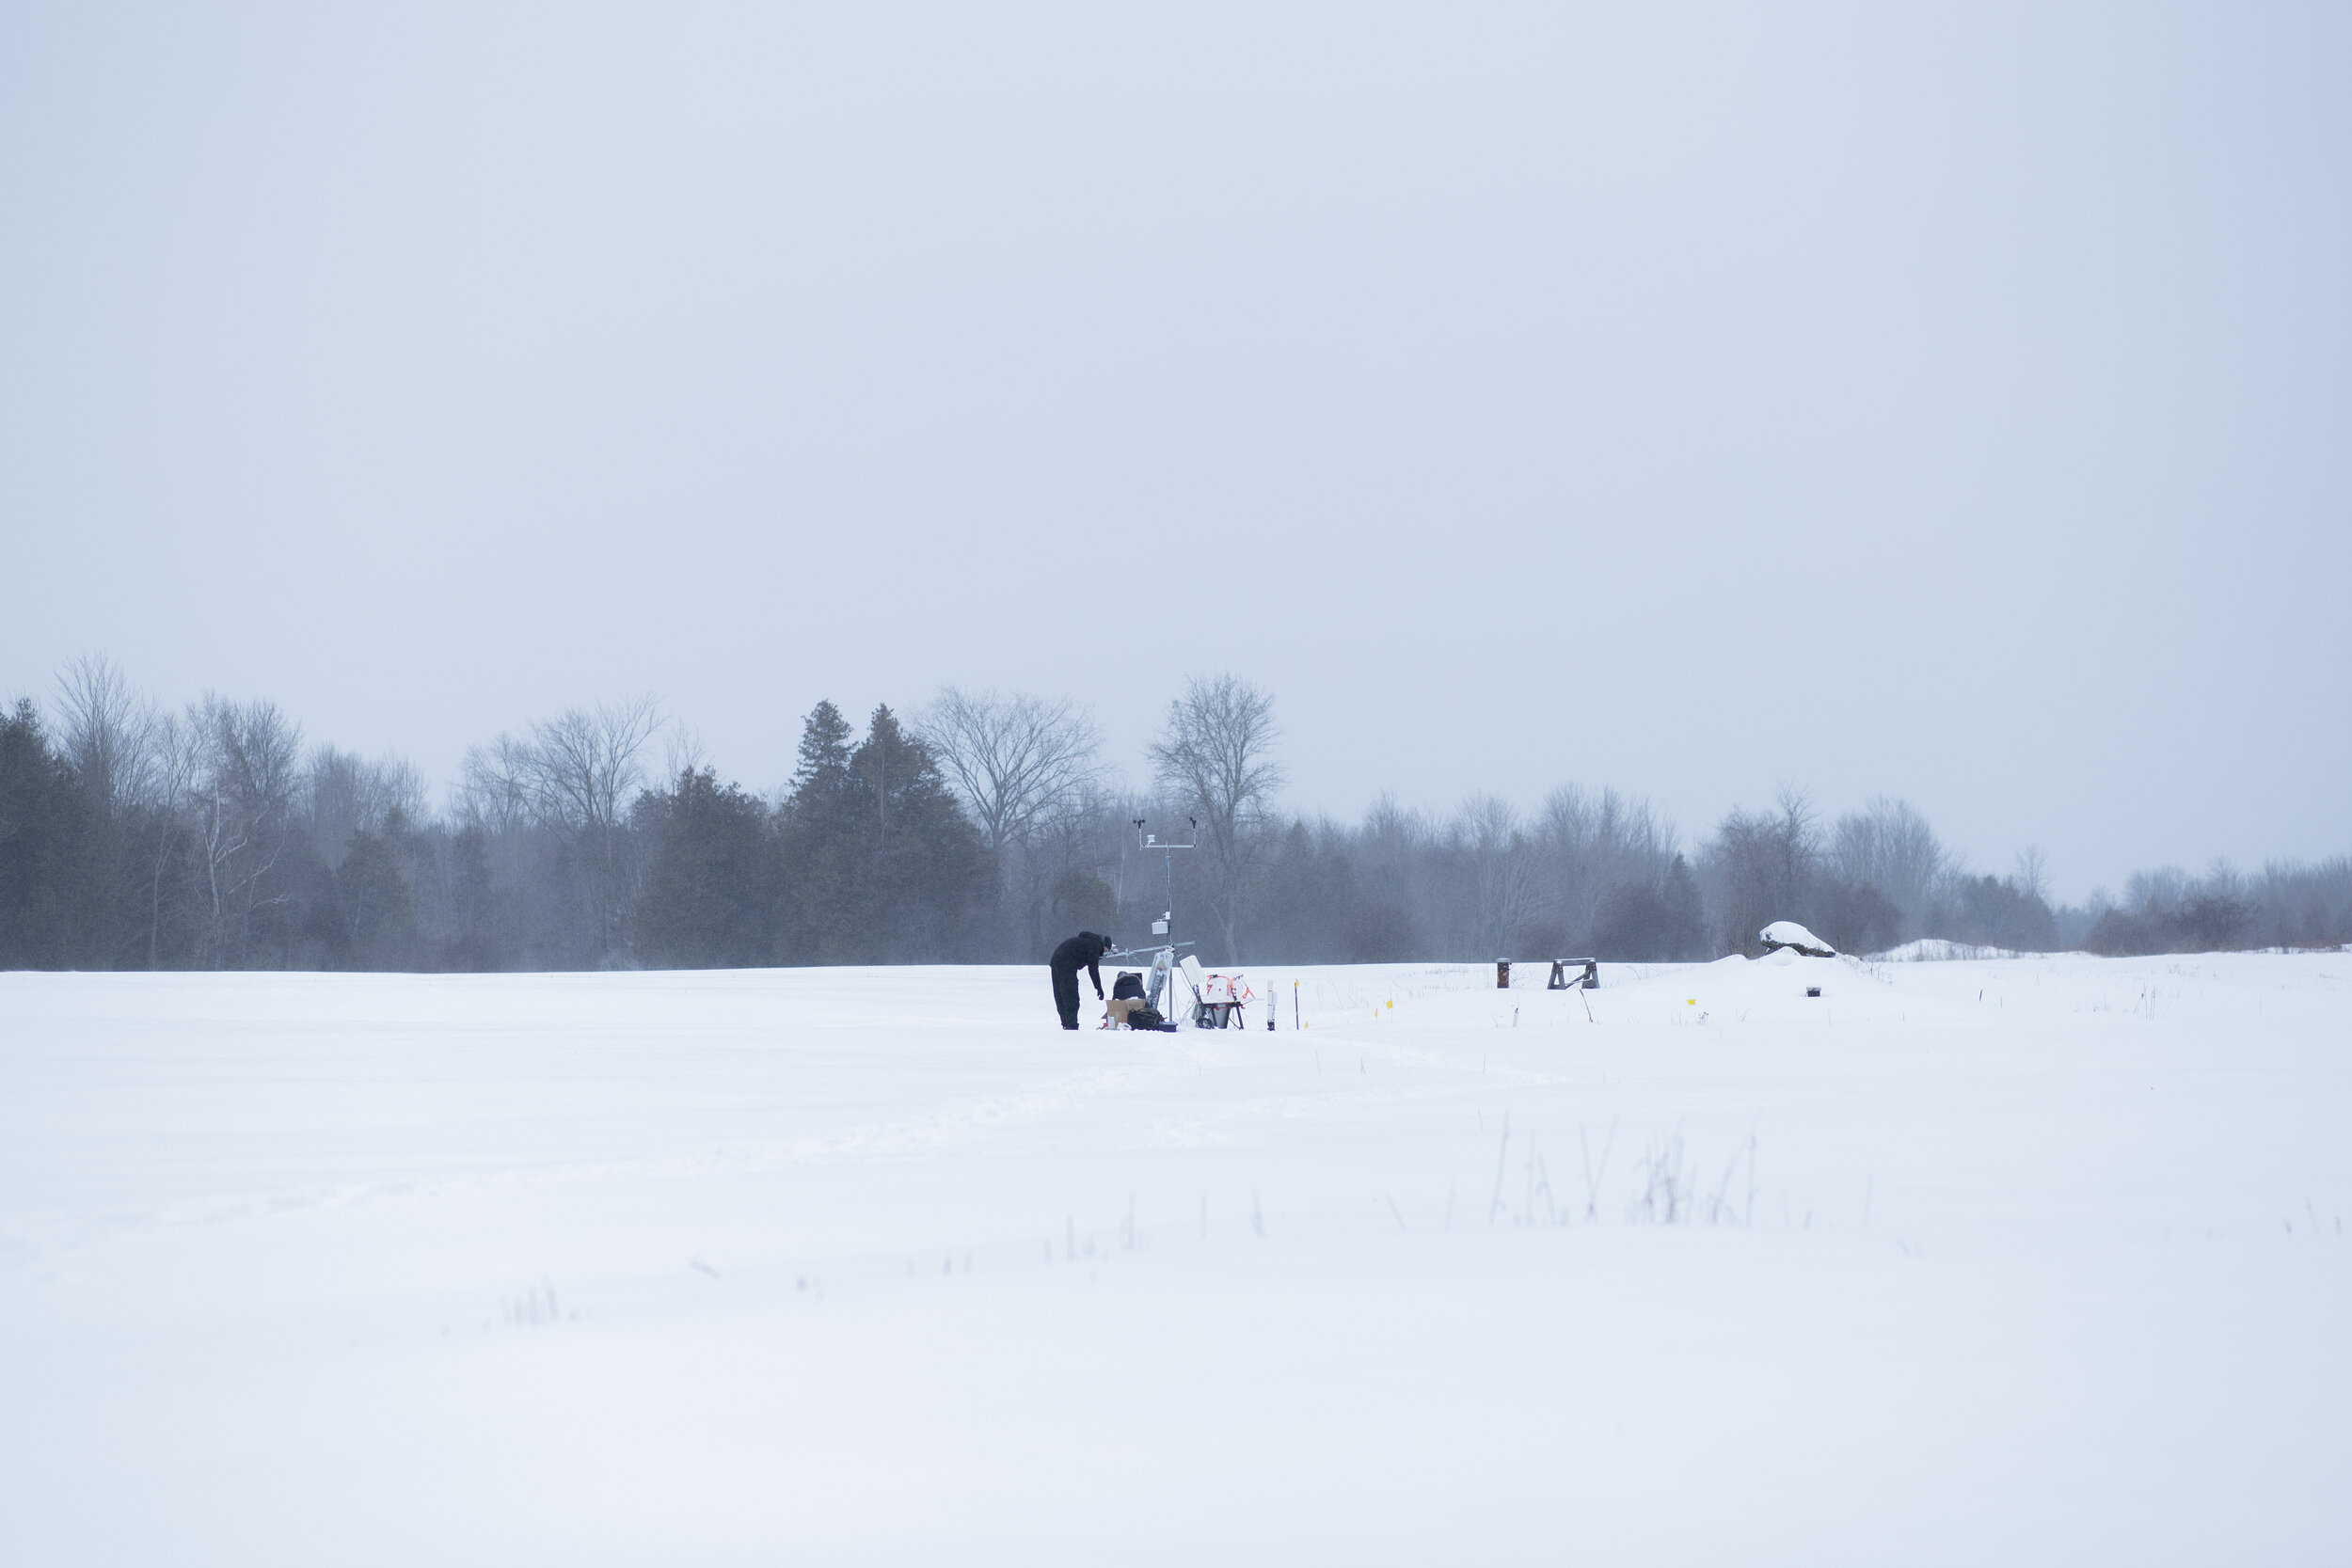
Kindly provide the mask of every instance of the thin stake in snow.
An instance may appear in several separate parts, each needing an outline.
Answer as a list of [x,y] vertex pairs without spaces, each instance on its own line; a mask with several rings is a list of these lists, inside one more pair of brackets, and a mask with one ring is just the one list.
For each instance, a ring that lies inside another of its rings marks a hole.
[[1748,1168],[1747,1197],[1742,1225],[1752,1227],[1754,1205],[1756,1194],[1756,1139],[1752,1130],[1748,1144]]
[[1501,1195],[1506,1168],[1509,1135],[1509,1113],[1506,1107],[1498,1155],[1498,1169],[1493,1196],[1490,1202],[1489,1220],[1490,1226],[1500,1211]]
[[1727,1207],[1725,1200],[1730,1180],[1738,1168],[1741,1151],[1736,1149],[1727,1163],[1717,1191],[1713,1198],[1709,1215],[1709,1224],[1720,1224]]
[[1580,1123],[1580,1142],[1582,1147],[1584,1169],[1588,1192],[1588,1202],[1584,1217],[1589,1221],[1597,1220],[1597,1187],[1605,1177],[1606,1168],[1613,1144],[1617,1124],[1613,1117],[1597,1174],[1590,1152],[1585,1128]]

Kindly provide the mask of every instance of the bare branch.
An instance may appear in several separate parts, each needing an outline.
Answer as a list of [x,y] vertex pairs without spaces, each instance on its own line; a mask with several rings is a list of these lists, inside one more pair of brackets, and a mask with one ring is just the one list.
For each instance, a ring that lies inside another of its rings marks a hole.
[[1101,780],[1100,735],[1088,711],[1067,698],[1052,701],[1025,694],[969,693],[949,685],[915,720],[915,730],[940,758],[993,851],[1032,843],[1046,818],[1066,813]]
[[118,666],[101,655],[87,655],[67,665],[57,676],[58,705],[63,722],[61,737],[65,757],[87,788],[113,812],[145,799],[153,784],[153,738],[158,718],[151,701],[130,684]]
[[1229,962],[1233,958],[1239,903],[1249,852],[1248,832],[1285,776],[1270,755],[1279,732],[1272,719],[1272,695],[1229,673],[1188,680],[1184,694],[1170,702],[1164,737],[1149,749],[1155,774],[1171,803],[1202,815],[1217,873],[1216,911],[1224,930]]

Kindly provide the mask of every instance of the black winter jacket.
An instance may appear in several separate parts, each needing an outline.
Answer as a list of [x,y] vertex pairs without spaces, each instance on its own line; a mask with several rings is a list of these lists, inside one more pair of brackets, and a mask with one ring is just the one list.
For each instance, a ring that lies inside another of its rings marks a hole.
[[1082,966],[1086,971],[1099,998],[1103,990],[1098,965],[1102,955],[1110,950],[1113,945],[1107,938],[1092,932],[1083,931],[1059,944],[1051,955],[1050,965],[1055,972],[1073,975]]

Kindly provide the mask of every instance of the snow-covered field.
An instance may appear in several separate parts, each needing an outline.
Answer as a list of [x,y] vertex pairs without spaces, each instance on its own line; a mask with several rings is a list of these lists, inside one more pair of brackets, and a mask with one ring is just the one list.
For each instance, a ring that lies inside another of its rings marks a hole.
[[1599,991],[1494,990],[1491,968],[1411,966],[1252,973],[1283,1002],[1279,1033],[1063,1034],[1041,970],[864,970],[536,976],[0,975],[0,1560],[11,1564],[1445,1561],[1838,1563],[2346,1561],[2352,1546],[2352,956],[1862,964],[1804,959],[1604,973]]

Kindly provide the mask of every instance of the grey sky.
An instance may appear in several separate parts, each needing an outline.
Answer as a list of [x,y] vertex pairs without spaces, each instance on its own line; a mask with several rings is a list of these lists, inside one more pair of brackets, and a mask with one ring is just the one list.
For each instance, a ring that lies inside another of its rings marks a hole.
[[162,696],[272,695],[321,738],[452,772],[465,745],[566,705],[650,687],[745,784],[775,784],[814,701],[915,705],[942,680],[1071,692],[1092,703],[1129,768],[1183,674],[1230,666],[1278,693],[1295,804],[1352,816],[1381,789],[1438,808],[1479,787],[1533,800],[1567,779],[1649,792],[1692,833],[1790,780],[1834,810],[1879,790],[1909,797],[1985,867],[2038,841],[2069,896],[2143,863],[2352,848],[2347,414],[2352,414],[2351,11],[2320,8],[1613,8],[1203,9],[1151,20],[1025,8],[257,9],[10,6],[0,12],[0,502],[8,578],[0,685],[40,693],[62,659],[104,650]]

